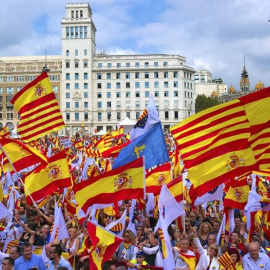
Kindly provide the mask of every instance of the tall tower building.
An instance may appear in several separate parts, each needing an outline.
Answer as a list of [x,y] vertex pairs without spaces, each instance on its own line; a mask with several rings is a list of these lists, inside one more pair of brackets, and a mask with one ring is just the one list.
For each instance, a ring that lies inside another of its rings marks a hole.
[[[93,105],[91,84],[92,78],[92,71],[93,61],[96,51],[95,34],[96,28],[92,20],[92,12],[89,3],[68,3],[66,6],[66,17],[62,19],[62,61],[61,106],[62,112],[65,119],[67,130],[69,132],[75,132],[79,127],[79,123],[85,122],[89,125],[91,125],[92,117],[92,109]],[[78,123],[74,128],[73,123]]]
[[245,61],[244,59],[244,64],[242,73],[241,74],[240,87],[240,91],[244,92],[248,92],[250,89],[250,84],[248,76],[248,73],[245,66]]

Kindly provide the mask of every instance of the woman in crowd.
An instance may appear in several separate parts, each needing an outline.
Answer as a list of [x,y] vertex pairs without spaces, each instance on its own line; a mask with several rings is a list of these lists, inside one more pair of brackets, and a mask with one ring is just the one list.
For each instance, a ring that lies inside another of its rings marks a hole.
[[135,237],[132,231],[128,230],[124,232],[124,240],[120,245],[117,252],[117,260],[124,262],[130,261],[130,260],[134,258],[134,254],[135,242]]
[[202,246],[204,247],[207,246],[208,242],[208,237],[212,230],[212,227],[210,223],[209,222],[205,222],[201,224],[198,231],[198,237]]
[[196,270],[210,270],[214,269],[218,270],[219,269],[218,254],[218,245],[216,244],[211,244],[208,249],[209,250],[205,250],[202,246],[199,238],[196,231],[193,227],[194,242],[200,255],[200,258],[198,264],[197,262]]

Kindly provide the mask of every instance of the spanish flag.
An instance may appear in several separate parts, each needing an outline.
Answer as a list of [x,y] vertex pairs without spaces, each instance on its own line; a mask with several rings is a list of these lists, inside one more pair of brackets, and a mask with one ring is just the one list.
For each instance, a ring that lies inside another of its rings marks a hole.
[[26,197],[28,203],[31,204],[30,194],[35,201],[43,198],[57,189],[57,188],[62,187],[62,188],[71,186],[71,179],[67,161],[66,158],[65,151],[61,151],[48,159],[48,165],[46,166],[41,165],[38,167],[30,174],[25,178],[25,186],[28,191]]
[[120,128],[115,130],[116,131],[112,131],[112,135],[110,136],[114,139],[118,139],[120,138],[124,135],[124,131],[123,126],[120,126]]
[[112,170],[105,173],[90,180],[92,182],[86,181],[80,183],[74,187],[75,197],[76,201],[85,213],[88,213],[88,209],[91,205],[96,204],[109,204],[117,202],[121,200],[132,199],[137,199],[145,197],[145,190],[144,167],[144,158],[139,158],[125,165]]
[[11,103],[14,104],[14,108],[19,112],[21,120],[18,124],[18,131],[20,136],[23,141],[28,142],[32,141],[38,138],[55,131],[65,128],[65,125],[57,101],[47,74],[45,71],[34,80],[28,84],[22,89],[12,98]]
[[248,197],[250,189],[246,179],[244,179],[240,181],[236,180],[231,181],[231,184],[227,193],[224,199],[224,206],[226,206],[230,208],[243,209],[244,209],[245,206],[248,200]]
[[196,264],[196,256],[192,255],[190,255],[186,254],[179,250],[179,253],[181,257],[186,263],[188,266],[190,270],[195,270]]
[[6,138],[0,138],[0,144],[6,156],[11,163],[15,170],[18,172],[26,168],[39,163],[42,164],[47,164],[47,158],[34,148],[28,147],[24,144],[18,141],[12,139]]
[[163,183],[168,184],[171,180],[171,167],[170,163],[165,163],[161,165],[150,171],[149,170],[147,171],[145,176],[146,180],[146,192],[148,193],[152,193],[159,194]]
[[90,257],[89,255],[90,263],[90,269],[95,269],[102,270],[102,266],[104,262],[110,260],[112,256],[118,247],[123,241],[123,238],[121,238],[111,232],[108,231],[103,228],[97,224],[91,221],[87,221],[87,229],[91,240],[92,246],[90,250]]

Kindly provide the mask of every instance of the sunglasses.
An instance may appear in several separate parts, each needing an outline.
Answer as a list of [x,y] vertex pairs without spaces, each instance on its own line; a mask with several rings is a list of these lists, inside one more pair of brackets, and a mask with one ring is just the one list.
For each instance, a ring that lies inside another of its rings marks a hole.
[[141,231],[143,229],[136,229],[137,231]]
[[215,250],[217,253],[218,249],[212,247],[209,249]]

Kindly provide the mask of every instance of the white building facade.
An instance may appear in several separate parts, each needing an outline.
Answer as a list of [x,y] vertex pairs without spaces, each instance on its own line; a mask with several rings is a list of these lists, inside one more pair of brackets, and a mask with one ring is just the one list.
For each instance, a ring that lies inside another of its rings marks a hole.
[[[195,96],[194,69],[186,65],[186,58],[180,55],[160,54],[130,55],[110,55],[103,52],[97,55],[95,38],[96,28],[92,18],[92,13],[89,3],[68,3],[66,7],[66,16],[62,20],[62,56],[47,56],[45,63],[44,56],[6,57],[0,57],[0,90],[4,97],[0,101],[0,108],[5,111],[0,114],[0,125],[4,126],[7,121],[5,115],[8,115],[8,121],[13,124],[15,130],[19,120],[15,111],[7,103],[17,91],[28,83],[30,78],[34,79],[41,72],[43,65],[48,66],[50,78],[52,74],[56,79],[51,83],[57,95],[66,127],[60,134],[74,135],[83,125],[86,132],[92,133],[96,131],[116,128],[120,121],[127,117],[133,121],[137,120],[145,109],[152,93],[164,128],[167,128],[178,123],[187,117],[195,113]],[[15,79],[10,81],[10,76]],[[11,93],[10,86],[14,91]]]

